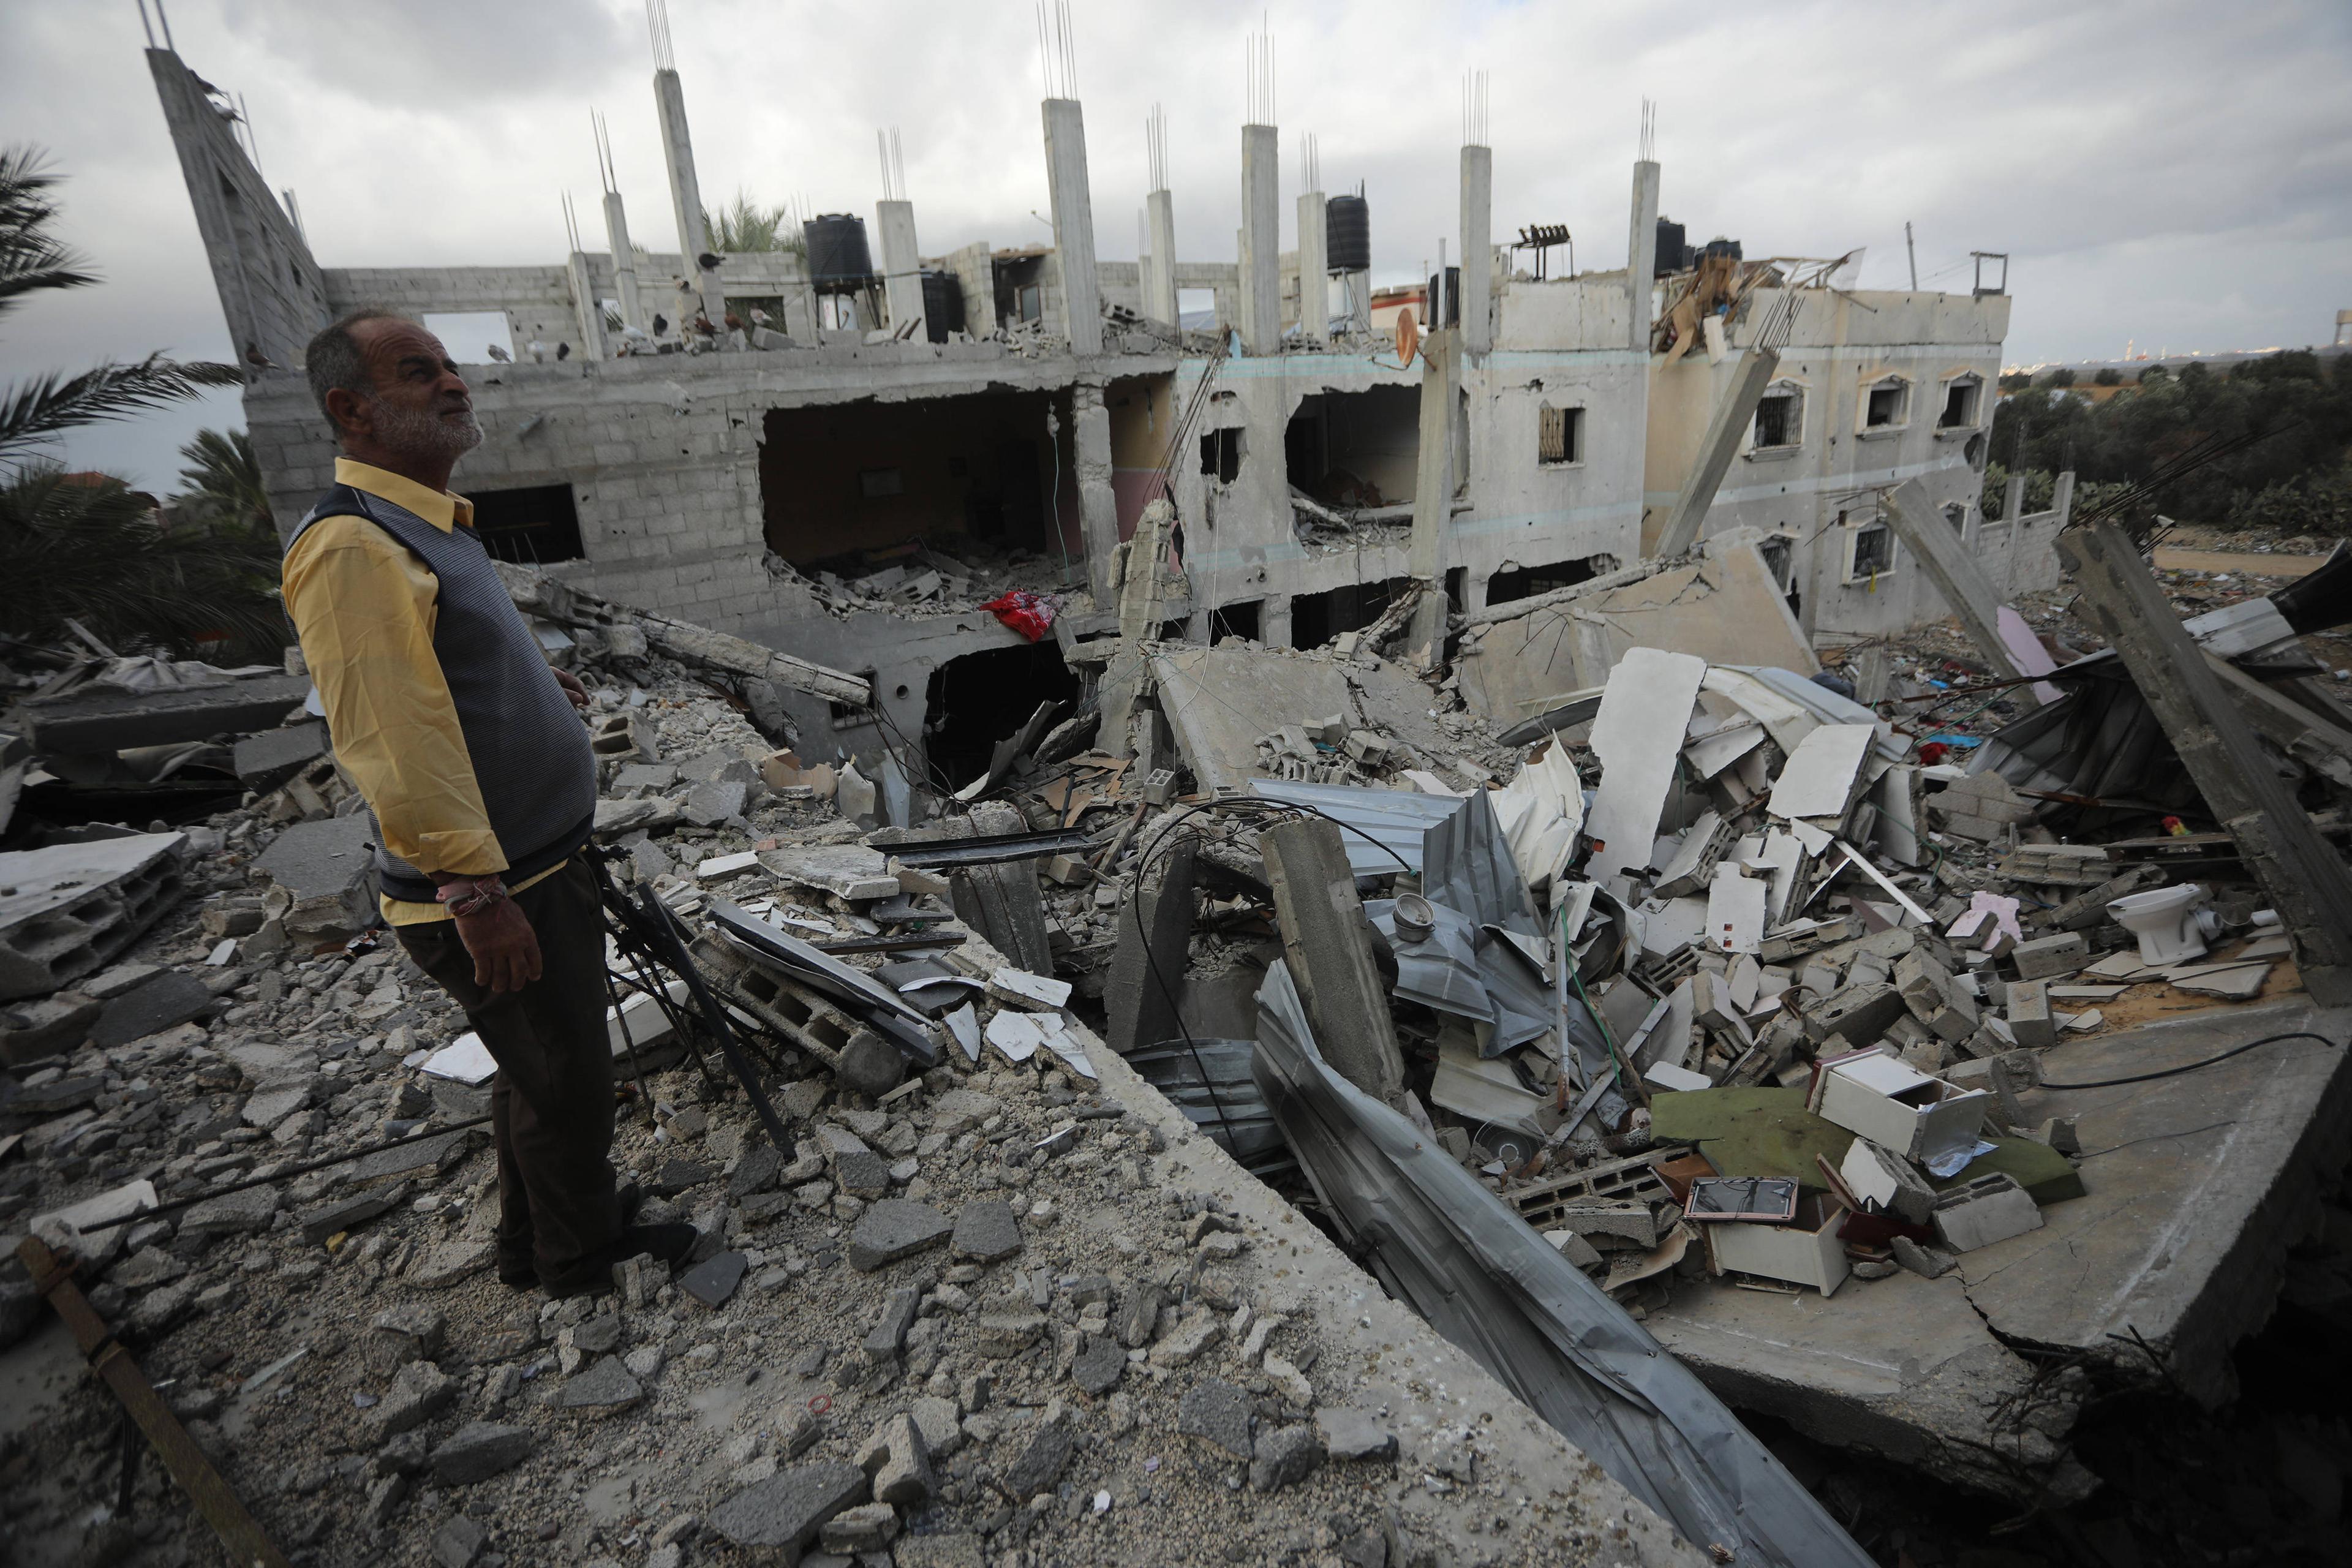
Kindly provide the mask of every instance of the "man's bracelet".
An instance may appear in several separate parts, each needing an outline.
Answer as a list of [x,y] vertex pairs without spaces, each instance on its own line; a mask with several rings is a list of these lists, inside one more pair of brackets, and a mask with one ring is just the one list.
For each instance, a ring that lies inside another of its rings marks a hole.
[[497,875],[464,883],[452,882],[436,889],[436,900],[446,907],[453,917],[464,918],[478,913],[496,902],[509,898],[509,891]]

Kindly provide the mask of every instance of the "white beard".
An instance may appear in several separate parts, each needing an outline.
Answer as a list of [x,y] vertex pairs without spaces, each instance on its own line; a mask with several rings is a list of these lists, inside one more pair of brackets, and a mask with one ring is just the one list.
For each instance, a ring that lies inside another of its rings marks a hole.
[[414,458],[457,459],[480,444],[484,435],[470,409],[460,423],[452,424],[436,415],[399,408],[375,399],[375,433],[385,447]]

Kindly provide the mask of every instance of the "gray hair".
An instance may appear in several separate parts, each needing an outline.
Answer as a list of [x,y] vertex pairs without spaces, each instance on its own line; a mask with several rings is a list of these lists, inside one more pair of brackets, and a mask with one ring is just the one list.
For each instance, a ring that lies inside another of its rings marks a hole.
[[305,349],[305,368],[310,385],[320,409],[340,439],[341,430],[327,405],[328,394],[339,388],[365,398],[374,392],[372,376],[352,329],[369,321],[386,320],[409,321],[413,319],[383,307],[364,307],[346,314],[314,335]]

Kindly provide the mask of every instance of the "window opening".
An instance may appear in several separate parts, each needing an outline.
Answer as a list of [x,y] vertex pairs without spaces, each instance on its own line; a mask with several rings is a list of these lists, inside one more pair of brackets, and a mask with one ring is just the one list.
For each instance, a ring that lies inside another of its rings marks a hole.
[[1584,412],[1580,407],[1556,408],[1546,403],[1538,407],[1538,461],[1540,465],[1554,466],[1575,464],[1582,460],[1581,426]]
[[1905,386],[1900,381],[1888,381],[1871,387],[1867,396],[1865,428],[1881,428],[1897,426],[1903,422]]
[[1972,377],[1961,377],[1947,385],[1945,404],[1938,424],[1942,428],[1971,428],[1978,423],[1977,409],[1980,384]]
[[1418,453],[1419,388],[1381,386],[1350,393],[1321,392],[1304,396],[1285,428],[1285,462],[1288,483],[1316,500],[1338,508],[1377,507],[1406,500],[1412,494]]
[[499,363],[501,355],[509,359],[528,357],[515,353],[515,335],[509,320],[502,310],[456,312],[424,312],[419,322],[440,342],[455,363],[475,364]]
[[1893,571],[1895,543],[1891,528],[1882,520],[1874,520],[1855,528],[1853,544],[1853,563],[1848,580],[1859,582]]
[[585,555],[572,485],[556,485],[469,492],[477,537],[492,558],[518,563],[531,564],[583,559]]
[[1587,581],[1597,574],[1597,568],[1590,557],[1525,568],[1507,562],[1487,579],[1486,603],[1490,606],[1526,598]]
[[1292,601],[1292,647],[1302,649],[1317,648],[1342,632],[1360,629],[1376,620],[1396,596],[1412,584],[1411,577],[1401,577],[1383,582],[1343,585],[1323,593],[1296,595]]
[[1262,601],[1250,601],[1229,605],[1213,611],[1210,620],[1209,641],[1213,646],[1229,637],[1236,637],[1254,642],[1258,641],[1262,621]]
[[1753,446],[1759,449],[1797,445],[1799,399],[1794,392],[1774,392],[1759,399],[1755,418]]
[[1201,472],[1224,484],[1231,484],[1237,477],[1244,451],[1244,431],[1238,428],[1225,428],[1204,433],[1201,437]]

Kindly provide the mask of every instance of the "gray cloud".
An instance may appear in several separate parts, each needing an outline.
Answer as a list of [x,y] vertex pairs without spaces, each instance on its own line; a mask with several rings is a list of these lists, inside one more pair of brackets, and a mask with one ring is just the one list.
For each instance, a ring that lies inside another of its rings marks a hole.
[[[1923,284],[1964,289],[1970,248],[2011,252],[2011,360],[2074,359],[2152,346],[2220,348],[2324,341],[2352,294],[2352,119],[2342,109],[2352,14],[2336,0],[2276,0],[2218,9],[2178,0],[2059,6],[2043,0],[1722,8],[1366,0],[1295,4],[1276,12],[1287,196],[1297,192],[1299,132],[1318,134],[1326,188],[1369,186],[1380,279],[1409,279],[1453,231],[1462,73],[1490,71],[1497,233],[1536,221],[1568,223],[1583,268],[1622,265],[1629,167],[1641,98],[1658,100],[1665,210],[1701,237],[1730,234],[1755,254],[1833,255],[1866,245],[1866,285],[1904,284],[1903,223],[1916,225]],[[315,250],[326,266],[549,262],[562,248],[558,191],[595,192],[586,111],[605,110],[635,229],[658,247],[669,230],[639,0],[436,0],[329,7],[287,0],[179,0],[172,22],[184,58],[247,100],[272,184],[296,188]],[[1034,22],[1026,0],[780,7],[750,0],[672,0],[673,28],[707,197],[804,198],[820,210],[869,212],[877,192],[874,129],[899,126],[925,250],[1046,238]],[[0,331],[5,373],[161,348],[225,357],[230,347],[143,62],[134,7],[21,0],[0,11],[0,140],[40,140],[68,174],[67,233],[101,265],[109,284],[19,310]],[[1175,8],[1077,0],[1078,61],[1101,254],[1131,258],[1144,182],[1143,119],[1155,101],[1167,108],[1181,252],[1230,258],[1237,216],[1244,42],[1263,7],[1218,0]],[[234,421],[233,399],[78,437],[65,455],[167,485],[177,443],[199,424]]]

